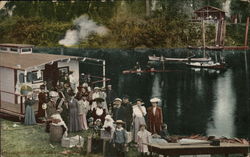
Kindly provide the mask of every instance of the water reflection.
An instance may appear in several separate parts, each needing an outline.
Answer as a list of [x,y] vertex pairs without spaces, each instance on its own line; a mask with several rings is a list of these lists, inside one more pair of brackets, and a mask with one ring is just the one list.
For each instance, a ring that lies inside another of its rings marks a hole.
[[[163,82],[161,82],[161,77],[160,73],[158,73],[154,75],[153,83],[152,88],[152,92],[151,97],[157,97],[161,99],[162,100],[162,86]],[[159,103],[159,106],[162,106],[162,101]]]
[[212,117],[208,123],[207,134],[207,135],[224,136],[229,137],[233,137],[235,136],[235,132],[234,117],[236,101],[235,98],[235,93],[232,86],[232,72],[233,71],[229,70],[222,76],[218,78],[215,82],[214,96],[214,100],[215,106],[213,110]]

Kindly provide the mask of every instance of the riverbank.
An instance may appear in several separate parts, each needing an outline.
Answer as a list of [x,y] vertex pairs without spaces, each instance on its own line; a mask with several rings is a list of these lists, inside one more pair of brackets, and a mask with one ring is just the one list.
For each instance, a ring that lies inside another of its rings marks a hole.
[[[93,157],[99,157],[103,156],[101,153],[97,154],[92,154],[86,155],[87,137],[91,133],[88,131],[80,132],[72,134],[69,134],[69,136],[73,136],[78,135],[82,136],[84,139],[84,147],[82,152],[80,148],[73,147],[75,148],[63,148],[60,143],[49,143],[49,134],[45,132],[45,128],[44,124],[40,124],[32,126],[26,126],[18,122],[13,122],[1,119],[0,118],[1,124],[1,155],[5,157],[34,157],[32,156],[41,157],[54,157],[69,156],[76,157],[80,156]],[[130,149],[127,156],[136,156],[137,154],[136,149]]]
[[[82,149],[76,147],[70,148],[65,148],[61,147],[60,143],[49,143],[49,134],[44,131],[45,127],[44,124],[40,124],[32,126],[25,126],[18,122],[13,122],[1,119],[0,118],[1,124],[1,155],[5,157],[30,157],[34,156],[39,157],[50,157],[69,156],[76,157],[80,156],[93,157],[103,157],[102,153],[96,154],[86,154],[87,141],[87,137],[90,135],[91,131],[84,131],[76,133],[69,134],[69,136],[81,135],[84,139],[84,145]],[[135,147],[130,147],[126,157],[134,157],[139,155]],[[212,157],[220,157],[220,155],[212,155]],[[235,157],[240,155],[230,155],[231,157]]]

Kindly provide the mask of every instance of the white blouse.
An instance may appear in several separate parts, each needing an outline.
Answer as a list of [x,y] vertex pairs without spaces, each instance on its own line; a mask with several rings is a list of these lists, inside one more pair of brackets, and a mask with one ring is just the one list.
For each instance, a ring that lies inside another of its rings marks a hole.
[[138,117],[142,117],[146,115],[147,114],[146,109],[144,106],[141,106],[142,112],[137,105],[134,105],[133,108],[133,116]]

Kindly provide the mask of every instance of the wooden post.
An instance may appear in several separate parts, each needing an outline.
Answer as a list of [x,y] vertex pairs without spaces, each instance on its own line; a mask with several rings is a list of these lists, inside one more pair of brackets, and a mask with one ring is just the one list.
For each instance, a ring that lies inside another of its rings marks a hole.
[[92,136],[88,136],[87,139],[87,154],[91,153],[92,147]]
[[245,37],[245,41],[244,45],[247,46],[248,46],[248,36],[249,22],[249,17],[247,17],[246,26]]
[[105,157],[106,151],[106,141],[107,140],[103,139],[103,156]]

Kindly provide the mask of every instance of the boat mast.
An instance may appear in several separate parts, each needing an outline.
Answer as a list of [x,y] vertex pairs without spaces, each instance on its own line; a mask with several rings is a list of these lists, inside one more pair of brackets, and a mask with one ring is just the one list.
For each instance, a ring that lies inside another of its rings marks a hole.
[[205,59],[205,45],[206,47],[205,40],[205,27],[204,20],[202,20],[202,33],[203,47],[203,56]]

